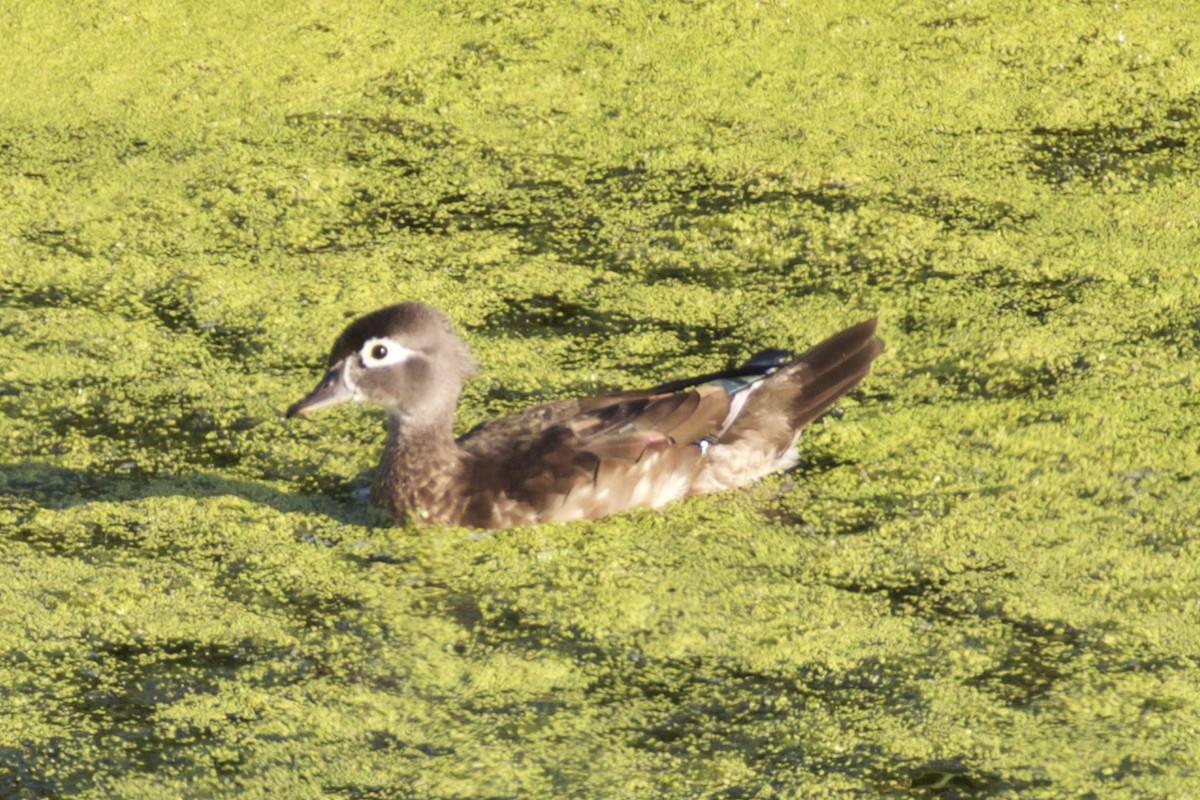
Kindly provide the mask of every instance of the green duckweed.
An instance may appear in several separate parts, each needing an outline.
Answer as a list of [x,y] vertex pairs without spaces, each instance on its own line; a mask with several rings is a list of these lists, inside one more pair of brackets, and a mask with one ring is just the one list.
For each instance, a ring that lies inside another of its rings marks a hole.
[[[1197,437],[1200,21],[1190,3],[844,2],[264,4],[33,4],[0,16],[0,231],[0,795],[18,798],[351,798],[1188,797],[1200,788],[1200,557]],[[767,347],[798,348],[873,314],[889,347],[868,381],[803,436],[798,470],[740,490],[595,522],[497,532],[385,527],[360,498],[384,435],[378,412],[354,407],[286,423],[281,411],[315,383],[331,340],[352,316],[406,298],[446,309],[484,367],[462,397],[460,428],[534,402],[706,372]]]

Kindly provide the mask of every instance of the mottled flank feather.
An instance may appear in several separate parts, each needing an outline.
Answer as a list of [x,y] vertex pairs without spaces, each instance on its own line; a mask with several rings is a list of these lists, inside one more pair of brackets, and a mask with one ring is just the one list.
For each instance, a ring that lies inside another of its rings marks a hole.
[[[390,411],[389,436],[373,494],[400,521],[410,516],[438,523],[488,528],[599,517],[630,508],[660,506],[678,498],[739,486],[795,464],[794,444],[802,429],[865,377],[882,348],[873,319],[839,332],[794,360],[777,351],[765,351],[737,368],[644,390],[544,404],[478,426],[456,441],[449,434],[454,401],[428,412],[429,404],[408,396],[412,381],[429,381],[429,389],[454,397],[471,368],[465,349],[441,316],[395,311],[403,306],[377,312],[379,322],[400,319],[406,324],[378,326],[365,317],[340,337],[328,374],[319,389],[291,410],[296,414],[331,401],[319,395],[344,371],[355,391]],[[360,349],[383,340],[417,353],[404,361],[404,377],[373,375]],[[452,393],[422,367],[436,369],[442,355],[461,361]],[[428,356],[428,365],[410,363]]]

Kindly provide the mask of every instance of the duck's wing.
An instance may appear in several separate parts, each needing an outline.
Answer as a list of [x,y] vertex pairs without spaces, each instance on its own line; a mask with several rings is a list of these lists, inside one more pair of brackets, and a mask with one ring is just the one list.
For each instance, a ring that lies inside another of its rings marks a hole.
[[684,393],[676,389],[699,385],[712,376],[702,376],[644,390],[637,390],[586,398],[556,401],[535,406],[479,424],[458,439],[458,444],[468,451],[481,454],[504,451],[514,440],[535,438],[558,426],[565,425],[578,434],[592,436],[624,431],[661,429],[663,433],[677,439],[685,437],[698,421],[707,417],[719,403],[715,390],[721,389],[720,385],[702,386]]
[[458,441],[473,471],[472,484],[483,489],[478,514],[489,508],[494,516],[485,527],[500,527],[527,522],[595,518],[633,507],[656,507],[686,494],[705,448],[700,442],[719,431],[731,408],[730,394],[722,384],[706,383],[687,391],[665,392],[649,390],[547,404],[479,426]]

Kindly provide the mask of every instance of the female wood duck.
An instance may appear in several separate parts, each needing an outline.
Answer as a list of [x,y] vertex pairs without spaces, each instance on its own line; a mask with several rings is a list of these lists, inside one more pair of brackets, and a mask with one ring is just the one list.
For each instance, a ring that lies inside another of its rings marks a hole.
[[347,401],[372,401],[388,412],[388,435],[372,494],[400,524],[408,517],[440,524],[494,529],[540,522],[597,518],[633,507],[658,507],[678,498],[740,486],[797,463],[794,445],[802,429],[864,378],[884,345],[875,335],[875,319],[844,329],[793,360],[783,351],[764,351],[737,368],[664,384],[653,388],[543,404],[480,425],[456,440],[451,431],[460,388],[476,369],[470,353],[445,316],[424,304],[409,302],[381,309],[353,321],[334,343],[325,376],[311,393],[287,410],[288,418]]

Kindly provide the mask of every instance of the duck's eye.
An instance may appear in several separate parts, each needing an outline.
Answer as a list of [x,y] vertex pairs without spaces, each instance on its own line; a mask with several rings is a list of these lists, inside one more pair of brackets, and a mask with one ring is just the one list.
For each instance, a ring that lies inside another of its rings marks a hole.
[[376,369],[380,367],[391,367],[408,360],[417,355],[418,351],[406,347],[395,339],[384,336],[374,336],[364,342],[359,350],[359,359],[367,369]]
[[403,362],[415,356],[417,352],[390,338],[384,337],[373,337],[362,344],[359,357],[363,366],[369,368],[379,368],[392,366]]

